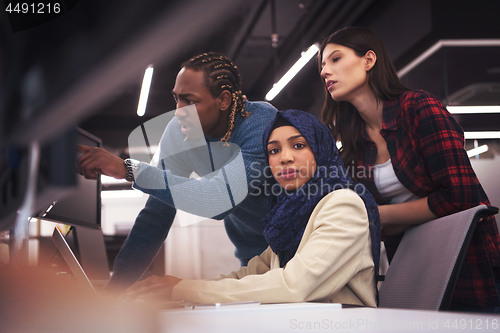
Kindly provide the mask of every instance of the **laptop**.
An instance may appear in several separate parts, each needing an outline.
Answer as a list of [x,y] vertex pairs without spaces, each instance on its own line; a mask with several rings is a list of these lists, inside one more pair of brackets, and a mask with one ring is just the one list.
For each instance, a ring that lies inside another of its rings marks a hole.
[[67,264],[78,284],[93,291],[97,291],[90,280],[74,254],[60,230],[56,227],[53,232],[52,238],[55,245],[59,251],[66,264]]

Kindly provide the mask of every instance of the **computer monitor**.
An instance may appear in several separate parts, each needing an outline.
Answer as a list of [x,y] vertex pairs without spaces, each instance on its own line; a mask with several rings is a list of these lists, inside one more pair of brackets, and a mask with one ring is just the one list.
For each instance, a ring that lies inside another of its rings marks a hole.
[[[53,139],[39,144],[38,148],[32,147],[26,147],[10,144],[0,145],[0,230],[7,230],[28,222],[29,217],[38,216],[40,212],[45,212],[53,202],[63,198],[69,193],[73,193],[77,185],[77,178],[75,161],[77,154],[76,150],[77,134],[75,127],[55,134]],[[51,131],[50,126],[44,131]]]
[[[36,217],[41,219],[73,226],[65,237],[77,258],[86,271],[90,279],[105,281],[109,278],[109,269],[104,239],[101,229],[101,183],[99,174],[96,180],[86,179],[81,175],[76,173],[76,166],[78,156],[75,152],[73,161],[74,165],[73,171],[76,175],[76,186],[72,191],[51,203],[39,212]],[[76,137],[73,143],[94,147],[99,147],[103,144],[99,138],[80,128],[76,129]],[[40,173],[49,171],[44,169],[44,166],[40,164]],[[73,145],[73,151],[76,152],[76,145]],[[50,160],[54,161],[55,157]]]
[[[76,187],[71,193],[59,200],[55,200],[48,206],[43,209],[36,216],[42,219],[77,226],[81,226],[98,229],[101,229],[101,186],[100,175],[96,180],[86,179],[78,173]],[[77,143],[93,147],[101,147],[101,140],[95,136],[87,132],[82,129],[78,128],[76,141]]]

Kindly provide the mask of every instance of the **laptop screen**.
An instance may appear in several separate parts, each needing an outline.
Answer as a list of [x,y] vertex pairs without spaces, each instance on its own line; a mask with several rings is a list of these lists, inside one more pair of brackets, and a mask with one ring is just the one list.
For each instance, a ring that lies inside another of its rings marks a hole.
[[95,292],[95,289],[91,282],[66,241],[60,230],[56,227],[54,230],[52,237],[55,245],[59,251],[65,262],[67,264],[78,284],[84,287],[91,289]]

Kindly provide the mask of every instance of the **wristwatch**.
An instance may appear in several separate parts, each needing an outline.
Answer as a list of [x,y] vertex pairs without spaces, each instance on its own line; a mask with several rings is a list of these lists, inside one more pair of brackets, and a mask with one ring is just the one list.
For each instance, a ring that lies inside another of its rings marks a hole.
[[141,162],[137,160],[128,158],[124,160],[124,163],[127,171],[126,172],[125,180],[132,182],[135,180],[135,176],[139,169]]

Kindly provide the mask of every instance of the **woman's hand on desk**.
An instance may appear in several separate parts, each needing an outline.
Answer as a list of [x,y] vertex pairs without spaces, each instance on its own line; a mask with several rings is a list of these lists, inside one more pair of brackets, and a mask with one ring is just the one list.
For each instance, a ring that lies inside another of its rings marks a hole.
[[77,148],[78,152],[82,154],[79,159],[78,172],[88,179],[96,179],[98,174],[102,174],[119,179],[124,179],[127,171],[123,159],[101,148],[78,145]]
[[146,279],[142,281],[137,282],[127,289],[126,294],[127,298],[133,300],[140,299],[148,301],[154,301],[160,303],[165,302],[165,304],[169,304],[172,292],[172,288],[182,280],[173,276],[166,275],[164,276],[153,276]]

